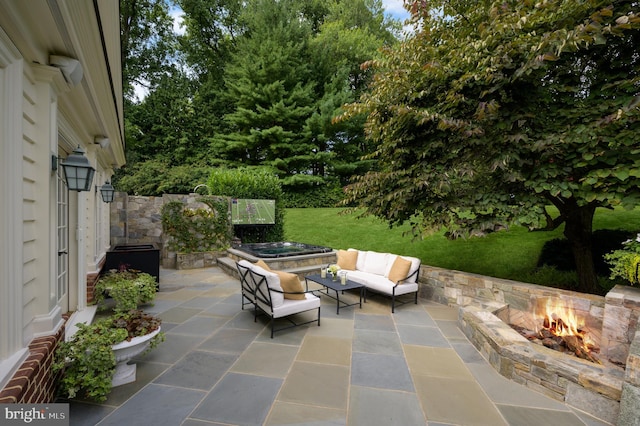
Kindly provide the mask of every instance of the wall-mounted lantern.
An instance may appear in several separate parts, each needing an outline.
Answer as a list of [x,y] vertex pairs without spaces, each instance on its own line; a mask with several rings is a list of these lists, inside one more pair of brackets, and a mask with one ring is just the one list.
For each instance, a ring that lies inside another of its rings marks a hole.
[[105,203],[109,203],[113,202],[114,198],[115,190],[113,186],[111,185],[109,181],[108,180],[105,184],[100,187],[100,191],[102,199]]
[[[89,191],[91,188],[95,170],[84,155],[84,151],[78,146],[72,153],[60,163],[68,189],[80,192],[85,191]],[[57,171],[57,165],[58,157],[54,156],[52,158],[52,169]]]

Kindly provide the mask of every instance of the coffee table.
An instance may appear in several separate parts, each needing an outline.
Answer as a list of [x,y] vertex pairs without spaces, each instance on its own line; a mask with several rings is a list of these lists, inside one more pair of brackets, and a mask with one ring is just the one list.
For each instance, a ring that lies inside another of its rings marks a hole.
[[[326,291],[318,290],[321,293],[337,301],[337,308],[336,312],[338,316],[341,307],[345,307],[359,305],[362,309],[362,300],[365,293],[365,286],[359,283],[347,279],[346,284],[342,285],[339,277],[337,281],[333,281],[330,277],[323,278],[320,274],[312,274],[305,276],[305,282],[311,281],[322,285]],[[359,289],[359,302],[353,303],[348,303],[340,300],[340,292],[347,290],[352,290],[355,289]],[[335,291],[336,295],[335,297],[329,293],[329,288]]]

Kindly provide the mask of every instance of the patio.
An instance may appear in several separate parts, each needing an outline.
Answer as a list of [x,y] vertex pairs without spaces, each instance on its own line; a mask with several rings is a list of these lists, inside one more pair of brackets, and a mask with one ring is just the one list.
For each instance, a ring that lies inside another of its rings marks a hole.
[[71,402],[71,425],[202,425],[211,424],[256,425],[310,424],[323,425],[532,425],[551,424],[574,425],[600,425],[605,424],[566,405],[504,378],[497,373],[457,328],[457,309],[420,299],[418,305],[404,305],[391,314],[388,299],[377,296],[368,299],[362,310],[357,307],[343,308],[337,316],[334,301],[323,296],[321,327],[311,325],[278,332],[272,340],[265,320],[254,322],[252,311],[240,309],[240,287],[238,281],[216,267],[194,270],[161,270],[160,289],[154,306],[146,309],[162,316],[166,342],[138,361],[138,381],[116,388],[104,404]]

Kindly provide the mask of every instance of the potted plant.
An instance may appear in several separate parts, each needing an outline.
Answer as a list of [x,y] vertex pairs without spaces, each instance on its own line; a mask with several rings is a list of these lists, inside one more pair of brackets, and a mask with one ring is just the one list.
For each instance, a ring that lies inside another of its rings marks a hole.
[[628,240],[623,243],[624,249],[616,250],[604,256],[605,260],[611,265],[611,279],[618,277],[625,279],[632,285],[636,285],[640,284],[640,234],[638,234],[635,240]]
[[90,324],[77,324],[78,330],[69,341],[61,342],[56,350],[53,370],[62,372],[60,390],[70,398],[78,396],[93,399],[100,402],[105,401],[112,387],[136,381],[136,365],[127,363],[134,357],[155,347],[164,340],[164,334],[161,330],[161,319],[137,309],[138,305],[152,301],[155,297],[155,279],[148,274],[142,274],[130,271],[109,272],[97,287],[102,294],[106,292],[115,299],[115,305],[109,315]]
[[140,305],[154,301],[156,293],[156,284],[155,279],[152,275],[135,270],[129,269],[114,270],[109,271],[100,278],[95,287],[95,298],[96,302],[101,309],[107,309],[106,299],[106,295],[110,296],[115,303],[114,311],[126,312],[136,308]]

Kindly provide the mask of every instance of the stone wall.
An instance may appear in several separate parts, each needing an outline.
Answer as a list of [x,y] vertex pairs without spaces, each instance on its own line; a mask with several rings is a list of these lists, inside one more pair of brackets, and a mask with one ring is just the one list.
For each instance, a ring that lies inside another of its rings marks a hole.
[[640,425],[640,340],[640,327],[639,327],[630,346],[629,356],[627,360],[627,364],[625,374],[625,382],[622,388],[622,393],[620,405],[620,410],[618,418],[618,425],[632,425],[636,426]]
[[222,252],[218,251],[206,251],[208,252],[188,253],[176,253],[175,268],[176,269],[180,270],[206,268],[218,265],[218,258],[227,256],[226,250]]
[[[421,269],[420,281],[425,284],[421,288],[421,296],[443,304],[463,306],[484,304],[486,306],[509,306],[508,312],[509,318],[504,320],[510,323],[522,325],[529,325],[529,329],[535,329],[535,325],[530,325],[534,318],[533,313],[540,314],[543,306],[552,298],[561,301],[563,305],[571,307],[578,317],[585,320],[584,328],[595,341],[600,343],[601,350],[607,351],[606,345],[614,339],[608,339],[603,342],[601,337],[605,324],[605,297],[519,282],[423,265]],[[628,324],[623,324],[620,329],[627,330]],[[607,325],[617,327],[610,320]],[[635,317],[640,313],[640,307],[638,307]],[[630,337],[626,342],[627,347],[631,341]]]
[[111,226],[110,234],[112,246],[130,244],[155,244],[160,248],[162,245],[162,234],[161,209],[165,202],[165,197],[155,197],[129,196],[125,193],[117,192],[114,198],[114,202],[110,204]]
[[[195,201],[202,195],[196,194],[181,195],[177,194],[165,194],[161,197],[135,196],[130,196],[122,192],[117,192],[110,207],[111,223],[111,246],[132,244],[153,244],[160,249],[162,266],[166,268],[177,269],[177,254],[168,249],[168,241],[164,237],[162,229],[162,207],[172,201],[180,201],[194,209],[207,207],[202,203]],[[188,260],[182,262],[184,270],[191,263],[199,264],[199,262]],[[202,258],[204,262],[204,253]]]
[[617,286],[606,295],[605,302],[603,331],[601,341],[602,353],[613,362],[620,364],[625,364],[628,357],[631,344],[637,337],[637,332],[640,314],[640,289],[626,286]]

